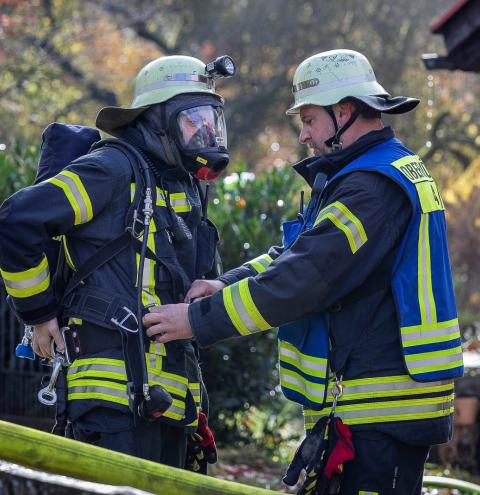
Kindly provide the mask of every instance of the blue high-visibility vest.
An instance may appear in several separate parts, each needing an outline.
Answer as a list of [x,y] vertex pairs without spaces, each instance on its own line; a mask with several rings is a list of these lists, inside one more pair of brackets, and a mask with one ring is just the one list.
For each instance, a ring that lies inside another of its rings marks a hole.
[[[419,157],[403,146],[401,142],[393,138],[372,148],[346,166],[328,181],[328,189],[338,178],[355,171],[370,171],[380,173],[395,181],[406,193],[412,205],[412,217],[403,237],[393,268],[391,286],[396,305],[401,343],[408,375],[395,381],[401,382],[403,387],[422,387],[418,382],[437,382],[434,386],[445,387],[451,379],[464,375],[460,335],[447,244],[444,205],[435,182]],[[310,409],[319,410],[325,405],[328,385],[328,326],[329,312],[311,314],[294,322],[281,326],[279,332],[279,359],[282,390],[286,397]],[[322,210],[309,215],[305,226],[300,221],[288,222],[284,225],[284,245],[288,249],[302,232],[310,230],[329,205]],[[385,383],[384,377],[377,380]]]

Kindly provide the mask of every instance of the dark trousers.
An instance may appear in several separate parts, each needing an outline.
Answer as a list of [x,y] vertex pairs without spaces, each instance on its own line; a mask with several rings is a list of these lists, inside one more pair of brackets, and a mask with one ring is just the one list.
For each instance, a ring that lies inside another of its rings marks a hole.
[[87,443],[108,449],[142,458],[174,467],[183,468],[185,463],[186,445],[185,429],[161,423],[148,423],[140,420],[136,427],[120,432],[101,432],[78,428],[73,422],[73,434],[75,439]]
[[358,431],[353,433],[352,438],[355,449],[355,460],[345,463],[340,495],[357,495],[361,494],[386,495],[421,495],[421,490],[424,466],[430,447],[408,445],[397,440],[391,436],[380,432],[372,431]]

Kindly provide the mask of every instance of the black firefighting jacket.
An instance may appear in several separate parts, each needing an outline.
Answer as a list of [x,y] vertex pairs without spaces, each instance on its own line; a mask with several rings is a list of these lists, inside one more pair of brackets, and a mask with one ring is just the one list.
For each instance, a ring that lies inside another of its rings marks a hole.
[[[330,368],[332,372],[342,374],[346,383],[362,384],[372,377],[401,377],[408,382],[401,346],[395,305],[390,286],[390,276],[397,252],[411,215],[411,207],[407,196],[397,184],[380,174],[361,171],[351,173],[338,180],[332,188],[328,188],[328,179],[368,149],[393,137],[393,131],[389,128],[368,134],[344,150],[324,157],[307,159],[295,167],[312,188],[319,173],[326,174],[327,184],[322,194],[322,208],[337,201],[343,204],[361,223],[368,239],[361,249],[353,253],[344,231],[332,221],[325,221],[303,233],[289,249],[271,248],[269,253],[223,275],[220,279],[230,286],[248,277],[248,293],[244,286],[238,286],[239,296],[249,308],[245,313],[245,321],[252,319],[252,325],[262,330],[296,320],[311,313],[330,312]],[[241,323],[232,320],[232,316],[242,318],[242,314],[229,311],[233,289],[221,291],[189,306],[189,318],[195,336],[201,346],[207,346],[221,340],[240,335]],[[384,431],[403,441],[414,444],[427,445],[448,441],[451,425],[451,416],[438,418],[399,422],[381,422],[373,424],[352,424],[354,430],[373,429]]]
[[[102,246],[125,231],[127,215],[135,190],[133,169],[125,155],[114,147],[104,146],[73,162],[53,178],[21,190],[5,201],[0,210],[0,269],[8,292],[21,319],[28,324],[40,323],[65,314],[54,294],[51,274],[56,269],[48,265],[42,246],[53,237],[63,244],[68,265],[74,271]],[[120,333],[110,320],[113,316],[120,322],[127,313],[124,306],[135,314],[137,275],[139,255],[133,244],[89,276],[68,301],[68,323],[77,327],[82,353],[68,371],[68,391],[70,419],[75,420],[97,406],[116,409],[121,412],[129,411],[126,390],[127,377]],[[170,269],[150,258],[145,261],[142,300],[144,307],[180,301],[193,280],[203,276],[213,265],[217,236],[215,228],[202,218],[199,191],[190,177],[162,173],[162,178],[157,180],[155,208],[148,241],[148,248],[160,259],[168,262]],[[173,405],[165,415],[173,424],[184,425],[194,422],[200,401],[200,377],[193,348],[188,342],[164,346],[151,343],[147,355],[149,382],[164,386],[173,396]],[[191,236],[179,241],[172,234],[172,224],[180,220],[187,226]],[[174,294],[171,273],[173,267],[177,281]]]

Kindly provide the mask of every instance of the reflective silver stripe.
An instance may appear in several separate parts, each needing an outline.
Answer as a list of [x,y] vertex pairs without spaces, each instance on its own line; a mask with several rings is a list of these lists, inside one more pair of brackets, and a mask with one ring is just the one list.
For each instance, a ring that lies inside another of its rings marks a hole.
[[171,387],[178,391],[178,392],[182,397],[186,396],[187,384],[164,376],[160,376],[156,374],[149,373],[148,379],[152,382],[166,387]]
[[257,273],[261,273],[267,269],[272,262],[273,261],[271,257],[267,254],[263,254],[243,264],[245,265],[249,265],[254,268]]
[[460,331],[458,323],[453,325],[449,326],[432,330],[428,330],[413,332],[405,332],[402,327],[402,342],[408,342],[413,340],[426,339],[430,339],[434,342],[436,337],[441,337],[459,334]]
[[152,271],[151,268],[151,260],[147,258],[144,261],[143,276],[142,285],[142,289],[146,288],[150,288],[150,283]]
[[[385,392],[382,396],[388,396],[396,391],[413,390],[417,393],[422,393],[422,389],[429,389],[442,386],[450,385],[453,391],[453,380],[442,380],[431,382],[416,382],[410,378],[404,381],[390,382],[377,383],[379,382],[367,383],[363,383],[356,385],[346,381],[342,382],[343,392],[340,401],[344,400],[348,400],[349,396],[356,394],[368,393],[375,394],[381,392]],[[333,387],[333,382],[329,386],[328,393],[331,394]],[[431,391],[427,390],[426,393]]]
[[[453,411],[453,393],[446,396],[432,399],[427,398],[418,400],[405,402],[401,400],[388,402],[374,402],[366,404],[344,405],[346,406],[338,405],[335,411],[335,415],[339,417],[347,424],[384,422],[393,421],[402,421],[434,417],[451,414]],[[304,415],[305,429],[308,430],[312,428],[319,419],[330,413],[331,407],[327,407],[321,411],[315,411],[308,409],[304,409]]]
[[95,393],[107,395],[110,395],[121,398],[127,398],[127,391],[126,386],[124,391],[119,390],[117,389],[104,386],[93,385],[83,386],[78,386],[73,384],[68,386],[69,393],[80,393],[84,394]]
[[185,408],[183,407],[175,406],[177,405],[172,404],[163,415],[168,416],[168,413],[177,414],[183,417],[185,412]]
[[61,173],[53,178],[64,183],[67,185],[76,202],[80,212],[80,223],[85,223],[90,219],[88,213],[87,206],[82,196],[82,195],[73,179]]
[[156,369],[157,365],[157,358],[156,354],[150,353],[149,356],[150,367],[154,369]]
[[120,366],[100,364],[86,364],[88,365],[75,366],[71,366],[68,371],[68,375],[76,374],[76,373],[93,371],[102,372],[111,372],[119,374],[123,374],[126,378],[126,371],[124,366]]
[[171,203],[172,207],[189,206],[191,206],[190,205],[186,197],[184,198],[171,199]]
[[39,274],[30,278],[23,280],[19,281],[15,281],[9,280],[5,278],[3,279],[6,287],[12,289],[27,289],[38,286],[40,284],[46,279],[49,278],[50,272],[49,274],[49,269],[48,264]]
[[327,361],[325,358],[324,362],[314,362],[314,361],[307,358],[302,357],[300,352],[296,352],[292,349],[286,348],[283,341],[279,341],[279,357],[285,361],[298,367],[302,371],[310,374],[317,377],[325,377],[327,368]]
[[382,402],[369,404],[370,408],[366,409],[342,410],[342,406],[338,406],[335,412],[335,414],[343,420],[364,418],[367,417],[376,417],[376,418],[393,416],[425,413],[436,412],[440,412],[448,409],[453,406],[453,401],[448,401],[435,404],[403,405],[403,407],[400,403],[399,407],[382,407]]
[[375,81],[375,77],[368,74],[366,74],[340,80],[337,80],[320,84],[318,80],[318,82],[303,81],[294,86],[293,87],[293,92],[298,93],[303,97],[313,94],[339,88],[353,84]]
[[180,86],[194,84],[205,84],[207,90],[213,87],[213,80],[212,80],[206,76],[186,73],[173,73],[170,79],[168,79],[151,83],[138,89],[135,94],[136,97],[156,89],[160,89],[165,87],[176,86]]
[[[423,368],[428,367],[433,365],[446,364],[453,363],[462,360],[463,356],[461,351],[461,347],[460,350],[450,355],[441,356],[429,358],[425,357],[417,360],[413,360],[407,359],[407,363],[410,370],[418,368]],[[416,357],[416,355],[411,355],[412,357]]]
[[[291,389],[303,395],[308,394],[307,399],[309,395],[310,396],[323,402],[324,394],[324,388],[325,388],[323,384],[314,384],[318,386],[317,387],[299,375],[298,376],[293,376],[284,372],[286,371],[280,366],[280,380],[283,387]],[[290,370],[289,370],[287,370],[291,373],[296,374]]]
[[343,225],[351,232],[356,249],[357,250],[365,244],[365,242],[362,238],[362,236],[356,224],[347,216],[336,206],[333,204],[326,207],[324,210],[320,211],[318,218],[315,222],[315,226],[323,220],[329,217],[326,215],[330,214],[337,218],[341,223]]
[[425,321],[423,322],[428,324],[433,323],[433,313],[431,303],[429,296],[429,289],[431,282],[429,279],[430,270],[428,264],[430,255],[429,251],[429,247],[427,243],[429,233],[428,230],[428,214],[422,214],[421,217],[419,230],[420,244],[419,262],[420,266],[418,268],[421,272],[421,288],[420,286],[422,300],[419,305],[422,306],[422,302],[425,309]]
[[188,384],[188,387],[194,399],[196,405],[199,406],[201,401],[201,390],[200,383],[196,382],[192,382]]
[[241,297],[240,292],[240,288],[239,284],[234,284],[230,286],[232,301],[235,309],[240,319],[247,329],[251,332],[255,332],[259,330],[257,325],[250,315],[245,306]]

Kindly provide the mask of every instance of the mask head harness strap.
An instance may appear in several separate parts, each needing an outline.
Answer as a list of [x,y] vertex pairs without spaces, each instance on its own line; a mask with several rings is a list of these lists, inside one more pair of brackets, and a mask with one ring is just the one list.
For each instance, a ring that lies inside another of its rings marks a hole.
[[167,160],[169,166],[173,168],[177,167],[186,172],[181,159],[178,154],[178,151],[171,143],[168,131],[167,132],[168,126],[166,110],[166,105],[161,103],[160,107],[161,123],[161,128],[157,132],[161,143],[164,149]]
[[332,105],[327,106],[323,107],[329,115],[332,120],[335,129],[335,133],[332,137],[325,141],[325,144],[329,147],[331,147],[333,151],[337,151],[343,148],[340,139],[342,135],[354,122],[360,114],[362,110],[362,106],[360,103],[356,103],[355,108],[348,121],[339,129],[338,124]]

